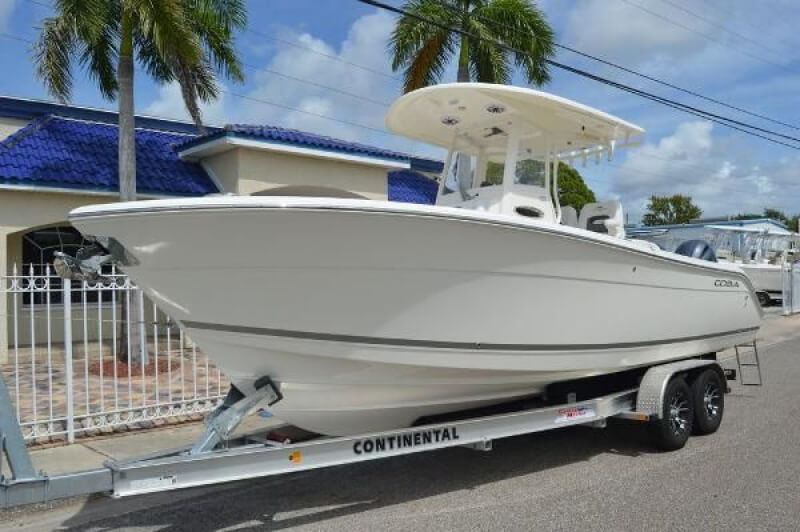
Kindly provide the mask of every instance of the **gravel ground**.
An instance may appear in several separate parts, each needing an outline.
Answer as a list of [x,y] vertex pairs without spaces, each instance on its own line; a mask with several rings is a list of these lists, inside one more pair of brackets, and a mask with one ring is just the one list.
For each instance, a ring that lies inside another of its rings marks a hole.
[[667,454],[653,450],[641,426],[619,421],[602,430],[579,427],[496,441],[494,451],[485,453],[458,448],[262,480],[120,500],[101,498],[63,503],[48,508],[0,515],[0,529],[21,530],[73,529],[78,530],[197,531],[297,529],[302,530],[682,530],[800,530],[800,402],[797,397],[800,380],[800,339],[788,339],[762,349],[765,387],[734,387],[726,398],[726,415],[718,434],[691,438],[685,449]]

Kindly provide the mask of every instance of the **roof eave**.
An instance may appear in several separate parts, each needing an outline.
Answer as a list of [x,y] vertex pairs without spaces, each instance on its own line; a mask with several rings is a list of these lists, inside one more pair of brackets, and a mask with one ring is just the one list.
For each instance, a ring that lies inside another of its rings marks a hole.
[[[23,192],[30,192],[51,193],[119,198],[119,192],[113,190],[58,186],[53,186],[45,184],[20,184],[0,182],[0,190],[5,190]],[[136,196],[140,199],[161,199],[183,197],[197,197],[205,194],[180,193],[174,192],[168,193],[164,192],[138,191]]]
[[370,155],[364,155],[336,150],[328,150],[249,137],[243,137],[231,132],[227,132],[206,137],[201,141],[194,141],[178,148],[178,155],[183,160],[195,162],[207,157],[237,148],[247,148],[328,160],[373,166],[389,169],[409,169],[411,165],[410,159],[396,158],[387,158]]

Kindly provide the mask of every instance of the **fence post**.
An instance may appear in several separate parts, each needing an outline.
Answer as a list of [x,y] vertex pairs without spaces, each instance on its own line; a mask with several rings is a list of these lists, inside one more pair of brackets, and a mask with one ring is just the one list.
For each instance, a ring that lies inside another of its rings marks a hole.
[[71,279],[63,279],[63,292],[62,297],[64,308],[64,334],[65,356],[66,401],[66,406],[67,440],[69,444],[74,443],[75,435],[74,419],[73,358],[72,331],[72,320],[71,283]]
[[792,304],[792,268],[791,264],[786,264],[782,266],[781,274],[782,286],[782,313],[785,317],[791,314]]
[[149,363],[149,355],[147,347],[146,328],[145,315],[144,294],[142,289],[138,289],[138,296],[137,300],[138,306],[138,333],[140,345],[140,361],[143,368]]

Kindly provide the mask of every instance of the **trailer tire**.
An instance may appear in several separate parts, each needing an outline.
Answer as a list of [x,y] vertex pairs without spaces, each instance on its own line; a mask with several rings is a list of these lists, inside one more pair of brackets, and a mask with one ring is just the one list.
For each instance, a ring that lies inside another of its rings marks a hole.
[[656,446],[665,451],[677,450],[684,446],[692,432],[694,417],[694,410],[692,393],[690,388],[683,377],[674,377],[667,385],[664,395],[661,418],[652,420],[649,428]]
[[707,369],[694,380],[691,387],[693,401],[695,409],[694,414],[693,433],[701,435],[710,434],[716,432],[721,423],[724,412],[724,385],[719,372],[713,369]]

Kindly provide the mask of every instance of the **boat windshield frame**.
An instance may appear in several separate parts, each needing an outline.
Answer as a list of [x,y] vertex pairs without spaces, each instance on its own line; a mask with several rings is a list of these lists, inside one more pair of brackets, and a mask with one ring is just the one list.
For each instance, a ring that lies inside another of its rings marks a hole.
[[[558,192],[559,169],[562,164],[573,166],[578,159],[585,166],[588,160],[593,159],[597,165],[605,158],[611,162],[615,154],[616,142],[612,138],[605,144],[598,143],[592,146],[574,150],[560,151],[555,147],[571,144],[570,140],[535,125],[518,114],[502,119],[490,120],[467,128],[454,126],[452,139],[439,180],[436,203],[440,204],[443,196],[453,193],[460,193],[462,202],[473,198],[470,189],[497,187],[502,189],[501,212],[508,212],[507,202],[512,190],[527,187],[533,192],[543,193],[549,198],[555,214],[555,223],[561,223],[562,213]],[[536,160],[544,165],[544,186],[516,183],[518,164],[521,160]],[[455,161],[464,161],[466,157],[475,158],[474,169],[470,161],[470,182],[465,184],[459,175],[469,174],[460,168],[456,177],[456,190],[449,189],[446,185]],[[503,173],[500,184],[485,185],[489,160],[496,162],[501,157],[503,162]],[[504,146],[499,146],[494,142],[481,142],[488,136],[479,134],[491,130],[491,136],[502,134],[507,138]],[[526,146],[526,142],[545,146],[544,153],[535,153],[532,148]],[[524,153],[525,159],[519,156]]]

